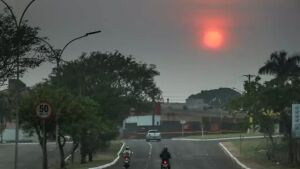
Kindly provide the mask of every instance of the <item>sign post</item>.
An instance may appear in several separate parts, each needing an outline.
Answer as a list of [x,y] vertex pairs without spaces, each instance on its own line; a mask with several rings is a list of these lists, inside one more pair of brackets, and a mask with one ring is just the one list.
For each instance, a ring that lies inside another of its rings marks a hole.
[[300,138],[300,104],[293,104],[292,107],[292,137],[295,138]]
[[181,132],[183,138],[184,135],[184,124],[187,122],[184,120],[180,120],[180,122],[182,126],[182,131]]
[[51,117],[52,112],[52,108],[50,104],[46,102],[40,102],[36,107],[36,114],[38,118],[42,121],[43,138],[42,142],[43,150],[43,169],[47,169],[48,168],[47,159],[47,151],[46,146],[47,141],[46,136],[47,138],[46,131],[46,120]]

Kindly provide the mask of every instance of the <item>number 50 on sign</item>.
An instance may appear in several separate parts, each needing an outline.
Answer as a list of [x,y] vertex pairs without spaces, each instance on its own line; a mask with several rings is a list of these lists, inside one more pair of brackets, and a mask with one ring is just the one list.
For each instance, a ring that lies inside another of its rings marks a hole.
[[36,107],[36,114],[39,118],[44,119],[46,119],[50,117],[52,113],[52,108],[50,104],[46,102],[43,102],[39,103]]

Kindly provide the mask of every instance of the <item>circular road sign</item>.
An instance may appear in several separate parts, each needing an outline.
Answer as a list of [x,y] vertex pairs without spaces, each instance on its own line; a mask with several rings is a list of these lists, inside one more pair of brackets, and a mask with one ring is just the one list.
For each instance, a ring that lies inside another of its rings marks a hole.
[[36,107],[36,114],[39,118],[44,119],[46,119],[50,117],[52,112],[52,108],[50,104],[46,102],[43,102],[39,103]]

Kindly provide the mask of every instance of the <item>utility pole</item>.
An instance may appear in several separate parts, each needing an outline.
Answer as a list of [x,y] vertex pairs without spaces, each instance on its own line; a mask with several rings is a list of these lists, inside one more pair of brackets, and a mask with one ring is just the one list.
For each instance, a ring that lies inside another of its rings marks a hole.
[[[249,87],[250,87],[250,84],[253,77],[255,77],[255,75],[247,74],[242,76],[249,78],[248,79],[248,83]],[[249,122],[251,118],[252,118],[251,113],[248,112],[249,118]],[[254,127],[255,127],[253,123],[252,129],[251,128],[250,126],[251,131],[252,130],[252,133],[254,131]],[[249,88],[250,91],[247,91],[247,94],[249,92],[250,95],[251,93],[251,89],[252,88]],[[249,129],[248,127],[248,131],[249,133]]]
[[247,74],[242,76],[247,77],[249,83],[250,83],[252,78],[256,76],[251,74]]

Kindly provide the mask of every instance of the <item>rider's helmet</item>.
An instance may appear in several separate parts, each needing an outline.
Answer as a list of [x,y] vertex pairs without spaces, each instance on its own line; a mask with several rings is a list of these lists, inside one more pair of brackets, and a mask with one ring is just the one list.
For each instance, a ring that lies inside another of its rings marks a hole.
[[126,145],[125,150],[130,150],[130,148],[131,147],[127,146]]

